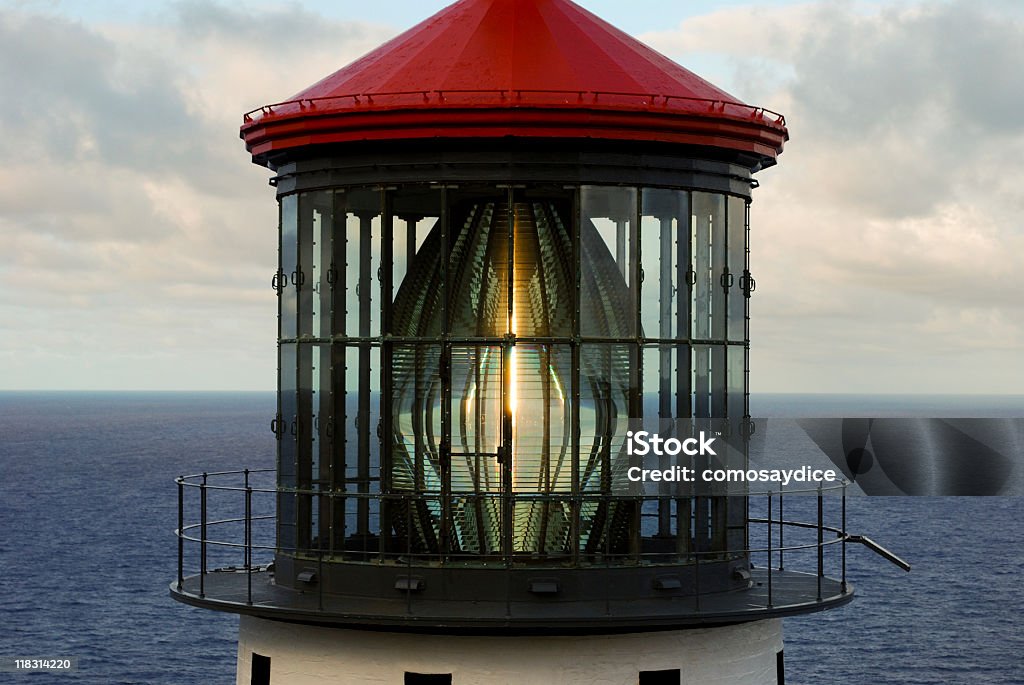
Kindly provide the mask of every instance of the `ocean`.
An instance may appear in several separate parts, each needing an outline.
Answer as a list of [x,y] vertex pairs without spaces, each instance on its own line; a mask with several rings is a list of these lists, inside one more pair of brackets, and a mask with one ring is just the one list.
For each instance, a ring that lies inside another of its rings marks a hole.
[[[78,670],[57,674],[0,674],[0,682],[207,684],[234,683],[237,616],[185,607],[169,598],[167,588],[176,575],[176,476],[192,472],[273,467],[275,442],[268,426],[276,405],[273,393],[154,393],[0,392],[0,527],[0,621],[4,629],[0,657],[78,657]],[[1019,587],[1024,564],[1024,498],[850,497],[848,529],[871,537],[914,565],[908,574],[856,544],[849,547],[848,577],[858,589],[856,601],[841,609],[785,620],[787,684],[805,685],[832,683],[879,685],[1024,683],[1024,595]],[[965,397],[760,395],[752,397],[752,415],[769,417],[853,416],[1024,417],[1024,397]],[[787,502],[787,519],[813,507],[813,499]]]

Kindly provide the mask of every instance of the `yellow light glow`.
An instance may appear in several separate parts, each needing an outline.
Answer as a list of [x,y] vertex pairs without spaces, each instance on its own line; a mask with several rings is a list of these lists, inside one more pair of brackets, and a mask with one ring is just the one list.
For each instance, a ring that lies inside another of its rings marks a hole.
[[[513,344],[510,351],[510,376],[512,380],[510,391],[510,404],[512,444],[510,450],[510,462],[512,486],[515,490],[516,477],[517,423],[519,388],[521,381],[519,377],[515,339],[519,329],[515,297],[517,293],[515,287],[515,271],[510,276],[512,283],[513,299],[510,326],[513,337]],[[513,237],[512,246],[512,262],[514,270],[518,263],[516,256],[516,248],[517,242]],[[519,230],[516,224],[518,220],[518,212],[513,215],[514,226],[513,235]]]
[[[501,422],[495,422],[497,415],[488,412],[486,418],[474,420],[474,411],[482,412],[493,407],[511,424],[506,466],[496,459],[490,471],[500,483],[503,467],[510,470],[512,487],[523,486],[529,490],[538,486],[537,482],[546,466],[535,458],[534,450],[548,451],[540,432],[550,420],[557,426],[564,424],[566,407],[566,389],[557,371],[557,364],[546,357],[551,351],[543,346],[529,346],[520,350],[516,339],[520,334],[533,335],[539,333],[531,327],[530,311],[533,305],[527,285],[531,280],[532,270],[538,267],[538,257],[529,254],[532,244],[529,237],[520,234],[528,230],[529,222],[521,226],[519,211],[514,213],[511,246],[511,271],[507,273],[509,308],[505,310],[506,328],[513,339],[505,357],[507,366],[498,377],[507,385],[504,403],[490,404],[500,397],[500,386],[494,387],[493,376],[481,383],[470,381],[462,403],[466,420],[475,422],[474,432],[482,432],[477,437],[497,449],[502,442]],[[484,348],[475,363],[479,368],[492,369],[494,349]],[[545,381],[549,382],[555,402],[545,405],[551,398],[535,394]],[[558,470],[555,477],[557,489],[562,479]],[[539,373],[548,377],[537,379],[528,376]],[[522,436],[517,435],[520,428],[527,432]],[[541,473],[530,472],[540,467]],[[518,473],[519,468],[525,469],[523,474]],[[548,417],[553,410],[556,417]]]

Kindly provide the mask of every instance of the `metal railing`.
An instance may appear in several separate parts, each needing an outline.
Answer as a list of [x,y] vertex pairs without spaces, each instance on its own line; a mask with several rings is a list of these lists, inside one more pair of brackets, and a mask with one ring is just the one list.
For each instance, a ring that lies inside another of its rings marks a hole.
[[[846,531],[846,482],[825,488],[755,493],[747,495],[747,505],[764,497],[766,516],[745,517],[744,546],[708,549],[689,542],[685,550],[644,551],[640,545],[623,554],[579,555],[579,540],[573,541],[576,554],[508,554],[486,559],[482,555],[452,552],[416,552],[408,541],[405,549],[325,549],[320,546],[280,546],[277,536],[275,513],[254,513],[254,496],[273,499],[263,508],[272,512],[279,496],[300,496],[330,501],[370,499],[383,506],[439,500],[437,495],[404,493],[386,494],[287,489],[253,486],[253,478],[274,472],[268,469],[200,473],[178,478],[178,562],[177,589],[181,591],[186,580],[186,542],[198,546],[198,595],[205,598],[207,575],[228,570],[247,574],[247,603],[253,604],[252,574],[265,570],[266,565],[253,562],[256,554],[289,554],[316,562],[319,576],[325,563],[388,564],[404,567],[479,564],[482,560],[507,567],[548,563],[550,568],[585,568],[634,565],[693,566],[697,607],[700,601],[700,565],[744,557],[759,563],[767,577],[767,607],[773,607],[775,576],[785,572],[785,559],[801,552],[816,557],[817,600],[822,601],[822,582],[826,577],[826,551],[836,549],[829,563],[838,570],[841,592],[846,594],[846,543],[861,543],[909,571],[909,565],[865,537],[852,535]],[[658,504],[664,499],[680,500],[676,496],[545,495],[516,493],[513,501],[589,503],[616,501],[636,502],[635,540],[650,541],[654,536],[644,536],[644,523],[657,518]],[[783,519],[783,506],[793,495],[816,501],[816,520],[804,522]],[[840,502],[839,521],[834,526],[825,523],[825,498],[830,492]],[[186,523],[186,491],[198,491],[200,520]],[[210,550],[240,558],[240,565],[210,569]],[[209,507],[210,493],[231,499],[220,517],[211,517]],[[241,525],[233,539],[217,533]],[[411,525],[412,506],[404,506],[405,525]],[[786,543],[786,531],[798,541]],[[814,534],[809,541],[799,540],[800,535]],[[751,546],[752,538],[764,541]],[[480,497],[503,497],[497,494]]]
[[[322,113],[326,114],[343,107],[362,111],[408,107],[422,108],[427,106],[436,108],[493,105],[494,98],[504,106],[513,107],[543,106],[548,107],[620,108],[625,107],[642,110],[702,114],[711,114],[739,119],[761,121],[776,127],[786,127],[784,115],[765,108],[728,100],[650,93],[580,90],[510,89],[444,89],[342,94],[330,96],[294,99],[262,106],[243,114],[243,120],[246,125],[256,122],[262,117]],[[482,97],[492,98],[490,102],[484,103],[480,101]]]

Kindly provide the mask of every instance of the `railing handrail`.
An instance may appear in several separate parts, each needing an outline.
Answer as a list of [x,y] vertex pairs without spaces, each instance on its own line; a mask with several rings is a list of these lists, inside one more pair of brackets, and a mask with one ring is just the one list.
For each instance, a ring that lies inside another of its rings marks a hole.
[[[712,550],[677,552],[644,552],[600,553],[605,557],[620,558],[662,558],[667,556],[690,557],[702,556],[717,557],[785,551],[794,551],[824,547],[848,541],[854,536],[847,534],[825,541],[820,546],[817,542],[781,547],[755,547],[733,548],[725,550]],[[480,555],[467,552],[435,552],[431,553],[402,551],[385,553],[387,558],[401,559],[403,564],[407,558],[436,560],[442,556],[448,558],[479,558]],[[306,555],[314,557],[329,550],[310,548],[288,547],[277,545],[249,544],[248,549],[281,552],[301,556]],[[239,549],[248,547],[244,544],[208,538],[204,541],[209,545]],[[338,550],[334,554],[340,557],[364,554],[379,558],[381,553],[376,551]],[[176,528],[175,533],[186,542],[203,543],[202,538],[188,535]],[[220,523],[245,522],[244,517],[233,520],[224,520],[206,523],[208,528]],[[251,516],[252,521],[274,519],[275,515]],[[772,520],[771,525],[793,525],[792,522],[778,521]],[[201,527],[200,523],[185,526],[185,532]],[[545,556],[559,559],[570,554],[559,554],[549,553]],[[748,523],[768,523],[767,520],[748,519]],[[357,560],[348,560],[352,563],[362,563]],[[814,524],[800,524],[806,527]],[[376,560],[368,563],[377,564]]]
[[257,469],[242,469],[218,471],[204,472],[179,476],[175,482],[183,482],[188,485],[192,480],[207,477],[231,475],[238,475],[262,473],[269,473],[276,472],[276,469],[272,467]]
[[[445,95],[496,95],[503,101],[508,100],[523,105],[523,95],[551,95],[575,98],[575,102],[565,101],[562,105],[577,107],[583,105],[584,98],[591,97],[588,107],[601,106],[601,96],[637,98],[642,101],[630,105],[651,109],[657,108],[666,109],[674,102],[704,104],[709,106],[709,111],[725,116],[727,107],[742,110],[750,119],[762,119],[766,116],[775,117],[773,124],[786,126],[785,116],[769,109],[732,100],[646,92],[584,90],[531,89],[432,89],[384,92],[359,92],[288,100],[261,106],[247,112],[243,116],[244,123],[249,124],[261,117],[275,114],[274,108],[297,106],[299,112],[287,112],[293,114],[314,112],[320,104],[331,102],[346,103],[359,109],[385,109],[393,107],[420,108],[425,105],[437,107],[470,105],[479,103],[450,103]],[[401,98],[411,96],[423,99],[381,106],[375,99]],[[553,106],[560,104],[547,101],[526,102],[526,104]]]
[[[342,491],[252,487],[250,476],[274,472],[272,468],[207,472],[177,478],[178,502],[178,526],[174,531],[178,541],[178,592],[183,592],[185,577],[184,546],[186,542],[200,545],[199,599],[205,598],[205,579],[209,574],[227,570],[246,572],[247,604],[253,604],[252,574],[266,570],[270,566],[253,563],[253,551],[290,554],[299,559],[315,559],[319,575],[325,562],[374,565],[389,563],[409,569],[444,566],[459,567],[466,563],[503,559],[504,564],[495,568],[555,568],[544,562],[558,562],[560,568],[571,558],[573,569],[694,566],[694,603],[697,613],[701,612],[700,568],[702,560],[731,561],[742,558],[750,560],[767,555],[765,567],[767,591],[765,609],[773,608],[773,575],[784,573],[784,552],[817,551],[817,571],[803,574],[816,576],[818,603],[822,602],[825,573],[825,548],[841,545],[841,556],[831,563],[841,563],[840,597],[847,597],[846,564],[846,543],[861,543],[907,571],[910,565],[873,541],[846,531],[846,482],[809,489],[747,494],[748,499],[767,496],[767,516],[744,516],[744,545],[725,549],[700,549],[696,538],[680,548],[644,551],[638,546],[624,552],[606,550],[581,553],[578,540],[563,552],[467,552],[449,551],[413,552],[410,546],[401,551],[365,546],[362,550],[350,547],[282,546],[276,536],[272,544],[255,544],[253,537],[253,523],[277,520],[274,513],[253,514],[252,493],[275,495],[285,493],[342,499],[367,498],[388,501],[439,500],[441,493],[358,493]],[[635,501],[642,504],[635,514],[633,533],[642,541],[654,538],[644,534],[643,518],[655,518],[654,512],[643,512],[642,503],[686,499],[690,495],[638,495],[620,496],[604,493],[577,494],[515,493],[515,497],[538,502],[551,500],[581,502]],[[208,514],[208,493],[210,489],[244,493],[245,514],[213,519]],[[817,522],[785,519],[782,505],[785,495],[811,491],[817,495]],[[207,549],[211,546],[243,550],[243,565],[208,570]],[[840,526],[824,524],[824,493],[840,489],[842,506]],[[199,522],[185,524],[185,487],[198,487],[201,513]],[[242,543],[211,538],[209,531],[244,523]],[[816,531],[816,540],[798,544],[784,544],[783,532],[788,528]],[[767,546],[752,546],[750,531],[752,526],[764,527]],[[210,480],[244,475],[244,486],[210,484]],[[503,498],[502,493],[470,493],[465,498]],[[773,502],[778,497],[778,518],[774,515]],[[376,529],[368,537],[384,533]],[[773,539],[777,528],[779,545]]]
[[[179,526],[175,531],[179,548],[178,588],[182,587],[184,572],[183,544],[187,542],[200,545],[201,563],[199,578],[200,597],[204,596],[205,576],[213,571],[207,570],[207,550],[209,546],[242,550],[244,561],[241,567],[229,567],[247,572],[248,602],[252,602],[252,572],[263,569],[253,562],[253,552],[283,553],[324,563],[325,556],[332,562],[375,565],[392,562],[397,566],[412,568],[471,562],[497,555],[450,551],[414,552],[409,548],[402,550],[363,549],[284,546],[275,538],[272,543],[256,544],[252,534],[254,522],[275,521],[276,514],[252,514],[252,493],[275,495],[282,493],[342,499],[375,499],[382,502],[438,500],[442,493],[371,493],[293,488],[258,488],[251,485],[251,475],[271,473],[273,468],[207,472],[176,478],[179,495]],[[768,500],[768,517],[748,516],[744,518],[747,531],[742,546],[723,549],[701,549],[693,548],[651,551],[639,550],[588,554],[582,564],[577,550],[539,555],[563,563],[566,558],[574,558],[574,567],[585,568],[612,564],[623,567],[640,565],[668,567],[686,565],[695,566],[695,582],[699,583],[699,568],[702,561],[743,558],[753,559],[755,555],[767,555],[768,607],[773,605],[773,573],[782,572],[783,554],[812,550],[817,552],[817,582],[819,599],[824,575],[824,548],[839,544],[842,548],[842,589],[846,591],[845,543],[859,541],[845,530],[845,502],[847,485],[844,481],[835,485],[781,492],[751,493],[747,497],[767,496]],[[558,501],[578,503],[590,502],[633,501],[639,503],[636,532],[644,539],[642,520],[654,517],[654,512],[643,512],[643,503],[688,498],[684,495],[636,495],[620,496],[604,493],[514,493],[515,499],[529,502]],[[781,505],[777,519],[773,513],[772,500],[801,492],[817,494],[817,523],[784,519]],[[208,492],[212,490],[245,493],[245,515],[214,519],[207,516]],[[842,523],[840,527],[824,524],[823,493],[840,489],[842,500]],[[186,525],[184,521],[184,487],[200,489],[201,521]],[[782,532],[787,528],[817,531],[817,541],[783,544]],[[243,542],[211,538],[210,531],[244,523]],[[505,560],[503,568],[514,567],[523,561],[525,566],[538,565],[536,553],[500,553]],[[750,526],[763,526],[767,540],[766,546],[751,545]],[[503,493],[467,493],[466,499],[503,499]],[[231,477],[244,477],[244,485],[223,485],[209,482]],[[779,530],[779,545],[774,542],[774,529]],[[699,607],[699,586],[694,594]]]
[[[672,501],[693,496],[708,497],[720,496],[757,498],[755,497],[806,495],[822,493],[844,492],[849,483],[843,480],[827,486],[777,490],[755,490],[746,492],[650,494],[637,495],[593,492],[559,492],[543,493],[518,491],[511,494],[517,501],[596,501]],[[420,492],[404,491],[368,493],[348,490],[289,487],[247,487],[254,493],[277,493],[307,496],[326,496],[344,498],[380,500],[420,500],[429,501],[448,496],[464,499],[499,499],[509,496],[500,492]],[[272,467],[263,469],[209,472],[180,476],[174,481],[188,487],[215,490],[246,492],[247,485],[218,485],[205,482],[212,477],[276,472]],[[349,483],[355,485],[365,483],[367,479],[350,479]]]

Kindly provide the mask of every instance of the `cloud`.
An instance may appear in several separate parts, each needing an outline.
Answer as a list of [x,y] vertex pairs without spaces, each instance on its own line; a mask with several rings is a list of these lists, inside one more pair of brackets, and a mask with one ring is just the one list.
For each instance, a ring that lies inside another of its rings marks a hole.
[[[1017,2],[960,2],[838,3],[732,6],[641,38],[744,99],[786,113],[793,137],[778,166],[762,173],[753,209],[753,267],[759,283],[753,304],[754,390],[1020,392],[1024,315],[1016,286],[1024,267],[1024,192],[1019,184],[1024,156],[1024,51],[1024,8]],[[225,3],[181,2],[157,7],[130,23],[82,23],[35,3],[0,7],[0,136],[0,387],[271,388],[274,382],[274,295],[268,284],[276,261],[274,197],[265,171],[251,165],[237,134],[242,112],[286,98],[394,35],[395,28],[325,18],[296,5],[238,9]]]
[[1017,379],[1024,377],[1024,302],[1013,284],[1024,270],[1024,193],[1019,184],[1024,156],[1024,93],[1018,78],[1024,71],[1024,10],[1009,3],[959,1],[882,4],[826,2],[782,7],[736,7],[688,20],[675,29],[642,37],[685,64],[690,56],[717,51],[729,55],[731,92],[786,114],[792,137],[778,166],[762,174],[753,209],[753,267],[759,286],[754,302],[755,388],[810,390],[1021,392]]
[[256,10],[213,3],[186,2],[169,5],[132,24],[85,24],[33,5],[0,8],[0,134],[7,143],[0,150],[0,336],[0,388],[273,388],[275,298],[269,282],[276,260],[276,211],[267,171],[252,166],[237,133],[242,113],[266,102],[282,100],[391,36],[393,29],[356,22],[330,21],[292,5]]

